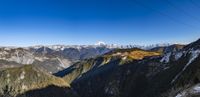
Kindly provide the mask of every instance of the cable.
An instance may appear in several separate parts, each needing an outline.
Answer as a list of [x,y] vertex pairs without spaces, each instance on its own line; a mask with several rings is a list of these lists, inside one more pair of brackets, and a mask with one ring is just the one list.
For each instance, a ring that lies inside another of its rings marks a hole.
[[140,2],[136,0],[133,0],[135,3],[147,9],[149,9],[156,12],[161,15],[166,17],[171,20],[177,23],[187,26],[191,28],[198,28],[196,26],[188,24],[176,19],[176,18],[173,17],[169,15],[155,9]]
[[190,14],[184,10],[178,7],[168,0],[165,0],[169,5],[175,8],[183,13],[188,16],[194,19],[195,20],[199,21],[200,23],[200,19],[195,16],[194,16]]

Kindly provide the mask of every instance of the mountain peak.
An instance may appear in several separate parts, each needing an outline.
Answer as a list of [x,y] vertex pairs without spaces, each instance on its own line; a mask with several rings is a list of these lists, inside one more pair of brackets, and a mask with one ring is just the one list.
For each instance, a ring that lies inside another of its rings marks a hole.
[[192,48],[195,49],[199,49],[200,47],[200,37],[199,39],[191,43],[184,47],[186,49]]
[[102,41],[99,41],[94,44],[96,45],[101,45],[99,46],[106,45],[106,43]]

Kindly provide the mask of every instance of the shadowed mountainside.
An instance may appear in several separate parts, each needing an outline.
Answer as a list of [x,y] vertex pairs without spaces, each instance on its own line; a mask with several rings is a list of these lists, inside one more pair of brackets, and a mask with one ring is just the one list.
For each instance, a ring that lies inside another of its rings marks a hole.
[[181,46],[176,49],[173,48],[166,52],[160,52],[156,50],[157,52],[141,50],[139,49],[132,49],[116,50],[99,57],[82,61],[75,64],[63,71],[57,73],[56,75],[63,77],[64,80],[70,83],[74,90],[82,97],[177,97],[189,97],[186,95],[194,95],[190,97],[200,94],[200,90],[196,89],[196,87],[194,91],[193,87],[197,86],[200,82],[199,73],[200,75],[199,63],[200,65],[200,40],[198,40],[186,46]]
[[64,87],[60,87],[52,85],[51,85],[49,86],[48,86],[44,88],[40,89],[30,90],[22,94],[17,95],[16,97],[80,97],[78,96],[68,88]]
[[[45,91],[42,94],[38,94],[38,97],[49,97],[49,91],[47,91],[45,90],[50,88],[46,88],[47,87],[51,86],[58,87],[54,89],[62,90],[66,89],[66,92],[62,92],[65,94],[57,94],[58,95],[62,95],[70,93],[72,94],[73,93],[68,83],[67,83],[62,79],[49,74],[38,68],[34,66],[28,65],[26,65],[21,67],[11,68],[5,69],[0,71],[0,93],[1,97],[15,97],[20,94],[26,93],[28,91],[38,90],[43,89],[40,91]],[[56,94],[57,92],[56,91],[52,91],[52,93]],[[52,89],[50,87],[51,91]],[[45,95],[47,96],[42,96]],[[63,97],[65,97],[64,95]]]

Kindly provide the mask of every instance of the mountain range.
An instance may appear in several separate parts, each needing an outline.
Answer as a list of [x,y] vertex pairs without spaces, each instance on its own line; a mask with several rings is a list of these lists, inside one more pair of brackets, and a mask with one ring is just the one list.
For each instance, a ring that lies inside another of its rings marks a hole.
[[3,47],[0,50],[0,57],[1,61],[0,66],[0,84],[1,82],[0,91],[0,96],[3,97],[199,97],[200,95],[200,39],[187,45],[175,44],[169,45],[146,47],[131,46],[126,48],[118,46],[109,46],[102,43],[99,45],[75,46],[65,46],[59,45],[55,46],[36,46],[23,48]]
[[200,61],[199,57],[200,51],[200,40],[198,40],[186,46],[182,45],[173,45],[166,47],[158,47],[148,50],[144,50],[136,48],[130,49],[126,49],[114,50],[102,56],[82,61],[75,64],[66,69],[55,74],[56,76],[60,76],[66,81],[71,84],[75,91],[82,97],[197,97],[200,95],[199,84],[200,79],[199,74],[199,67]]
[[[12,67],[16,67],[28,64],[36,65],[50,73],[55,73],[68,67],[77,62],[85,59],[92,58],[96,56],[102,55],[114,49],[127,48],[139,47],[144,48],[144,46],[128,45],[123,45],[125,46],[119,45],[108,45],[102,42],[100,42],[94,45],[56,45],[42,46],[42,45],[26,47],[0,47],[0,68]],[[150,48],[150,46],[147,47]]]
[[113,49],[115,47],[103,46],[90,45],[82,46],[69,46],[57,45],[54,45],[50,46],[41,46],[23,47],[25,48],[17,47],[1,47],[0,50],[0,59],[1,63],[0,64],[0,68],[12,67],[16,67],[21,66],[27,64],[32,64],[36,65],[50,73],[54,73],[68,67],[74,63],[78,61],[93,57],[99,55],[101,55]]

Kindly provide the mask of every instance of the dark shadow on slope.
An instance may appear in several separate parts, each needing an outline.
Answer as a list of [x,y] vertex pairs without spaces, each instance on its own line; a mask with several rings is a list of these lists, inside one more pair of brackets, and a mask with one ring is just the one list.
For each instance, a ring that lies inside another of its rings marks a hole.
[[[58,77],[64,77],[64,76],[69,74],[73,72],[73,71],[77,69],[77,67],[81,66],[82,63],[78,62],[73,65],[63,70],[53,74],[54,75]],[[100,64],[101,66],[101,64],[103,61],[104,60],[103,57],[97,57],[96,59],[92,58],[84,60],[87,62],[88,61],[94,60],[96,62],[95,65],[90,69],[97,69]],[[89,68],[88,70],[90,71]]]
[[73,66],[75,65],[73,65],[69,67],[68,68],[58,72],[52,75],[54,75],[58,77],[63,77],[68,74],[72,72],[73,72],[73,70],[77,69]]
[[45,87],[46,88],[31,90],[26,92],[22,94],[17,95],[16,97],[78,97],[73,91],[66,87],[60,87],[53,85],[52,85]]
[[[100,68],[93,69],[84,74],[80,77],[74,80],[71,85],[76,91],[79,94],[83,97],[160,97],[161,94],[165,92],[172,87],[172,86],[171,82],[178,73],[183,69],[185,65],[188,61],[189,56],[185,56],[175,62],[171,62],[170,64],[171,64],[170,68],[163,70],[163,64],[158,61],[161,59],[157,59],[143,60],[143,62],[139,63],[136,61],[121,65],[118,64],[120,60],[116,60],[104,65],[99,67]],[[194,66],[194,62],[186,69],[188,70],[190,66]],[[196,78],[195,81],[199,82],[199,78]],[[194,71],[195,67],[194,69],[189,71]],[[188,78],[186,79],[190,79],[192,78]],[[184,78],[186,78],[185,75]],[[148,75],[150,74],[151,76]]]
[[108,73],[112,72],[119,67],[119,65],[120,59],[116,59],[108,63],[103,65],[104,66],[100,66],[102,61],[104,60],[100,57],[101,58],[96,59],[97,63],[93,66],[94,67],[85,73],[83,73],[81,77],[77,78],[72,82],[75,83],[78,81],[79,83],[79,81],[83,81],[83,80],[92,78],[97,75],[98,75],[103,78],[105,77],[105,74],[110,74]]

